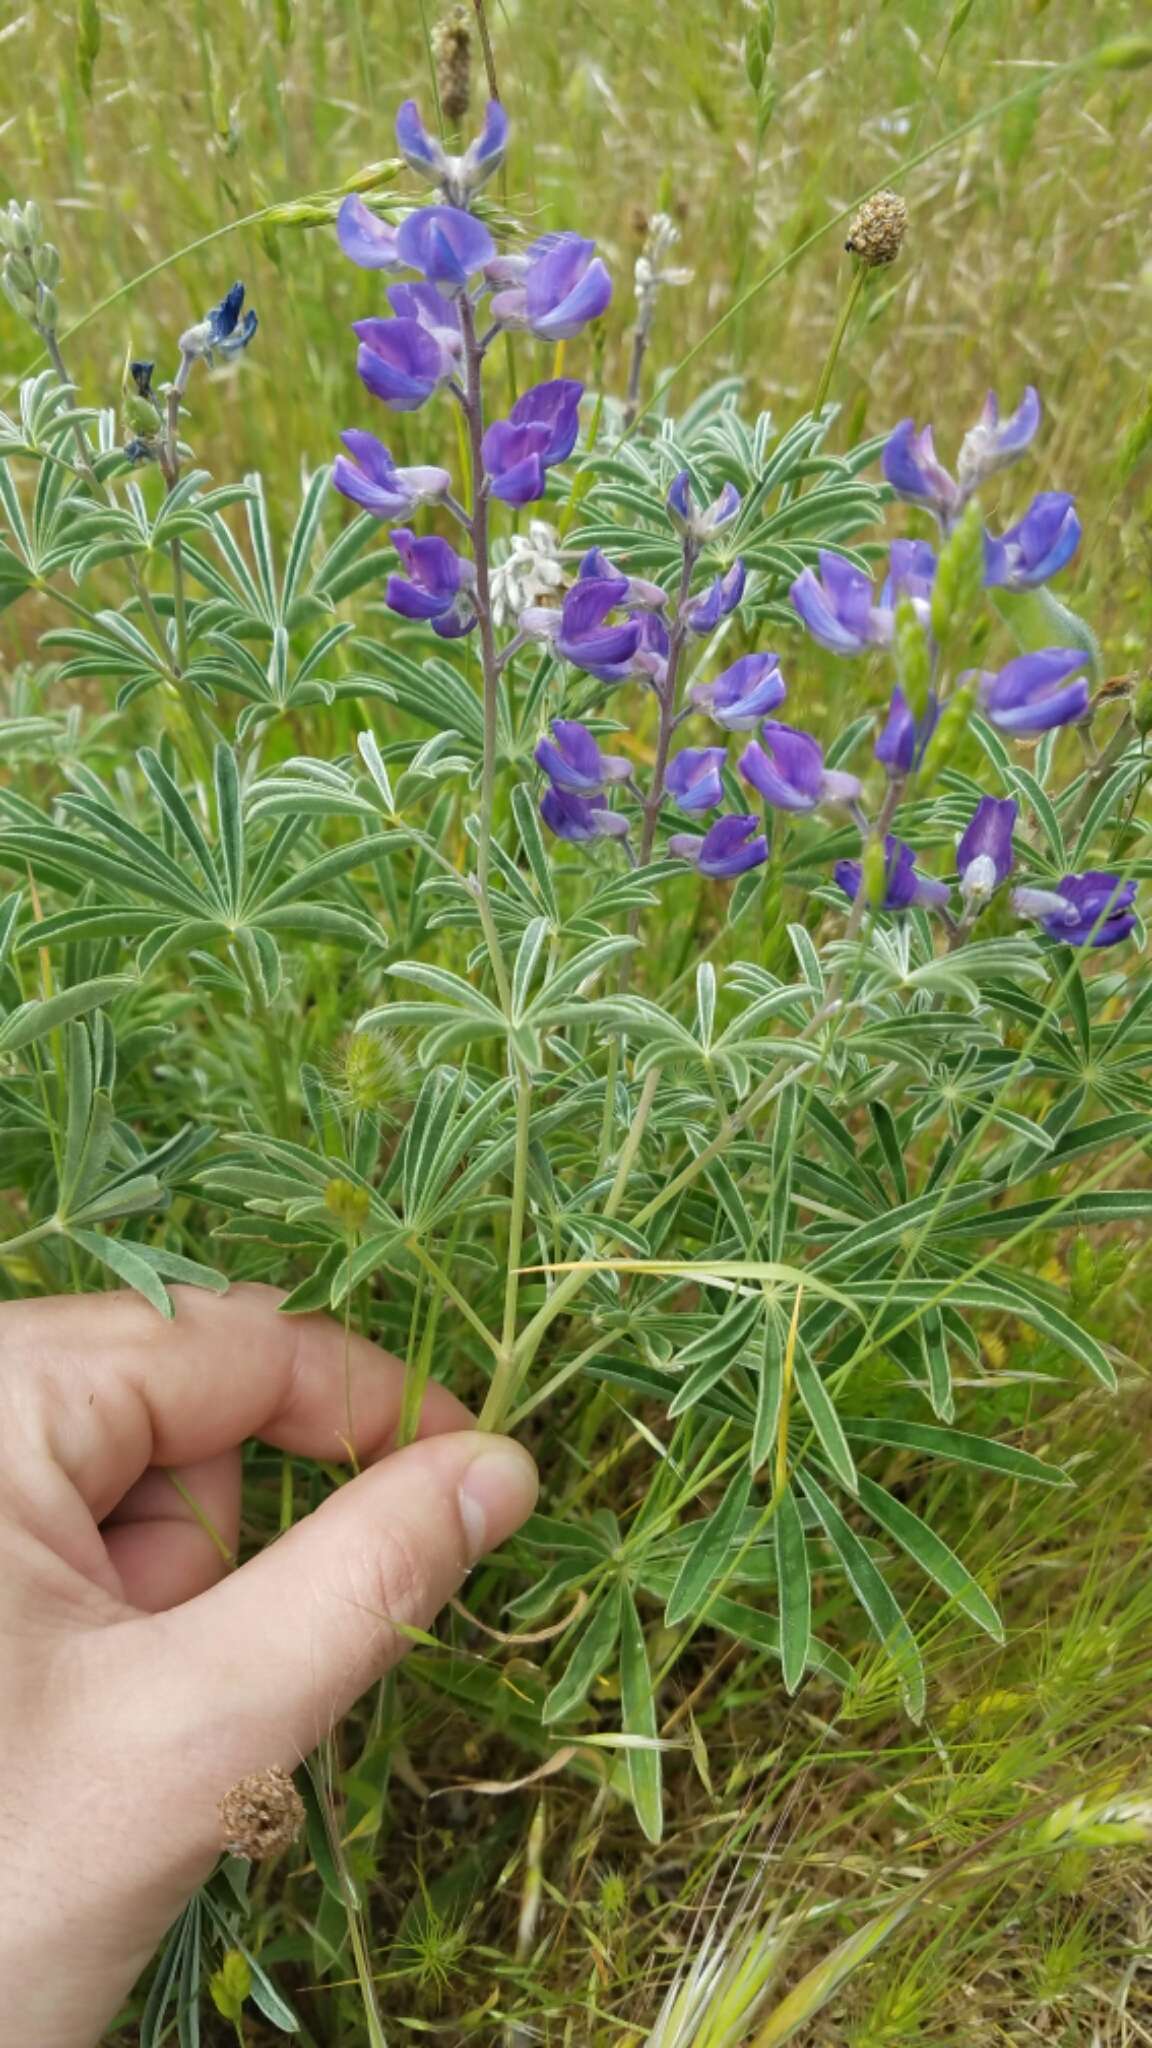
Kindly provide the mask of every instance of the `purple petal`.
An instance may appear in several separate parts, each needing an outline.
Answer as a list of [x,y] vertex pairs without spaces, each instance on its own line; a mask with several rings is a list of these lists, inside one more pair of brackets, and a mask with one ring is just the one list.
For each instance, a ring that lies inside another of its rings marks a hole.
[[724,747],[684,749],[669,762],[665,778],[665,789],[685,811],[693,812],[713,808],[723,801],[722,772],[728,756]]
[[411,411],[423,405],[447,374],[444,354],[435,339],[417,322],[399,319],[387,320],[369,319],[353,324],[360,344],[357,355],[357,370],[367,389],[397,411]]
[[[994,886],[999,886],[1011,871],[1013,864],[1013,834],[1018,812],[1018,803],[1012,799],[998,799],[986,796],[981,798],[970,822],[957,847],[957,865],[963,887],[969,870],[976,861],[989,863]],[[978,880],[984,883],[985,871]],[[968,887],[976,887],[975,879]]]
[[566,460],[575,445],[579,426],[579,406],[584,387],[577,379],[557,378],[532,387],[523,393],[513,406],[509,418],[513,425],[547,426],[551,432],[542,452],[545,462],[550,465]]
[[386,603],[390,609],[404,617],[424,621],[437,619],[444,613],[450,600],[445,600],[441,595],[422,588],[407,578],[392,573],[388,579],[386,587]]
[[425,128],[414,100],[408,98],[399,108],[395,124],[396,141],[400,153],[412,168],[433,177],[440,177],[446,168],[447,160],[442,146]]
[[397,252],[397,230],[377,218],[357,194],[350,194],[342,202],[337,215],[337,235],[343,253],[357,266],[371,270],[385,270],[399,268],[401,261]]
[[778,667],[778,656],[773,653],[757,653],[742,657],[728,668],[710,685],[697,686],[692,692],[693,700],[727,730],[749,730],[785,700],[786,688]]
[[751,742],[738,762],[740,772],[766,801],[774,807],[792,811],[810,810],[820,801],[823,781],[823,754],[819,743],[809,735],[783,724],[768,721],[763,728],[763,744]]
[[588,728],[579,722],[557,719],[552,721],[554,743],[542,738],[534,752],[537,762],[554,783],[562,789],[582,794],[600,790],[604,781],[604,766],[598,745]]
[[407,216],[397,233],[397,252],[404,264],[419,271],[430,283],[442,285],[450,291],[460,290],[494,255],[495,249],[490,232],[475,216],[454,207],[434,206],[420,209]]
[[734,814],[717,820],[704,836],[696,856],[697,864],[702,874],[719,879],[731,878],[767,860],[767,842],[765,837],[757,832],[758,820],[753,816]]
[[1068,680],[1076,669],[1085,667],[1087,657],[1078,650],[1049,649],[1017,657],[996,675],[986,679],[983,687],[984,709],[989,721],[999,728],[1014,733],[1035,734],[1084,717],[1091,695],[1086,677]]

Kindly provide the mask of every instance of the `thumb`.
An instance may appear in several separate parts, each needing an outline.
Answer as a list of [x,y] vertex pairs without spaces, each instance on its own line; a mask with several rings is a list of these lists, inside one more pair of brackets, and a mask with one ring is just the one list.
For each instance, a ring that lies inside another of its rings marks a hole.
[[404,1626],[427,1627],[479,1558],[517,1529],[535,1504],[536,1470],[528,1453],[509,1439],[468,1431],[431,1437],[398,1451],[342,1486],[313,1513],[212,1590],[142,1625],[155,1635],[148,1715],[183,1755],[184,1797],[190,1792],[188,1762],[198,1755],[213,1784],[206,1818],[214,1822],[214,1801],[242,1775],[277,1762],[291,1769],[329,1734],[333,1723],[405,1650]]

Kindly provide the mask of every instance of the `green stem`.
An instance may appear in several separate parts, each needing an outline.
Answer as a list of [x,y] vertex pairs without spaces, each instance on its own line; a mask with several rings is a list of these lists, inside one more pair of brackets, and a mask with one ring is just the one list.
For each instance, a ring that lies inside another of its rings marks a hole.
[[505,1352],[510,1351],[515,1337],[519,1275],[526,1208],[532,1098],[531,1076],[517,1060],[517,1107],[512,1199],[507,1250],[507,1266],[501,1346]]
[[459,300],[465,359],[465,381],[462,406],[469,447],[472,477],[471,516],[476,604],[483,679],[483,748],[478,849],[475,888],[480,918],[502,1004],[507,1008],[510,994],[506,969],[488,902],[495,803],[498,736],[499,670],[493,623],[490,578],[487,495],[482,452],[483,429],[482,370],[484,349],[476,334],[473,308],[465,293]]
[[827,398],[833,374],[853,312],[860,297],[867,272],[865,264],[858,264],[831,341],[821,374],[811,410],[814,417],[819,418]]

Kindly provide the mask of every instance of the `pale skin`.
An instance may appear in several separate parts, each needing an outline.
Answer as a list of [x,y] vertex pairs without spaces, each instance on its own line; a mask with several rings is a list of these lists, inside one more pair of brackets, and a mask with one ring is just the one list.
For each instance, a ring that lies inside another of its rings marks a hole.
[[[529,1455],[508,1440],[475,1432],[468,1412],[441,1387],[429,1388],[416,1444],[392,1451],[404,1373],[397,1361],[322,1317],[284,1318],[272,1289],[241,1285],[222,1298],[178,1288],[173,1323],[128,1294],[37,1301],[0,1306],[0,1974],[5,2022],[23,2048],[94,2048],[178,1911],[221,1854],[218,1800],[243,1776],[275,1764],[293,1769],[406,1647],[393,1622],[425,1629],[480,1555],[513,1533],[533,1507],[537,1480]],[[172,1472],[231,1553],[239,1543],[242,1442],[254,1436],[297,1456],[347,1462],[349,1386],[357,1476],[250,1561],[234,1570],[168,1476]]]

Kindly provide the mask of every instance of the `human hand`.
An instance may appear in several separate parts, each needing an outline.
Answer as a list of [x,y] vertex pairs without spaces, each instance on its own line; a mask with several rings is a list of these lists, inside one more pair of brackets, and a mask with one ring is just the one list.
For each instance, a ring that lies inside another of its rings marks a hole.
[[91,2048],[185,1901],[220,1855],[219,1799],[242,1777],[273,1764],[293,1768],[406,1645],[389,1620],[425,1628],[479,1556],[518,1528],[536,1498],[535,1468],[518,1445],[471,1431],[469,1413],[442,1387],[429,1388],[416,1444],[388,1454],[402,1395],[402,1366],[355,1336],[347,1356],[358,1475],[253,1560],[234,1572],[169,1478],[169,1469],[232,1551],[239,1540],[242,1440],[253,1435],[300,1457],[347,1458],[346,1333],[324,1317],[282,1318],[272,1289],[241,1285],[222,1298],[178,1288],[176,1320],[166,1324],[134,1295],[115,1294],[0,1306],[0,1969],[6,2036],[22,2048]]

